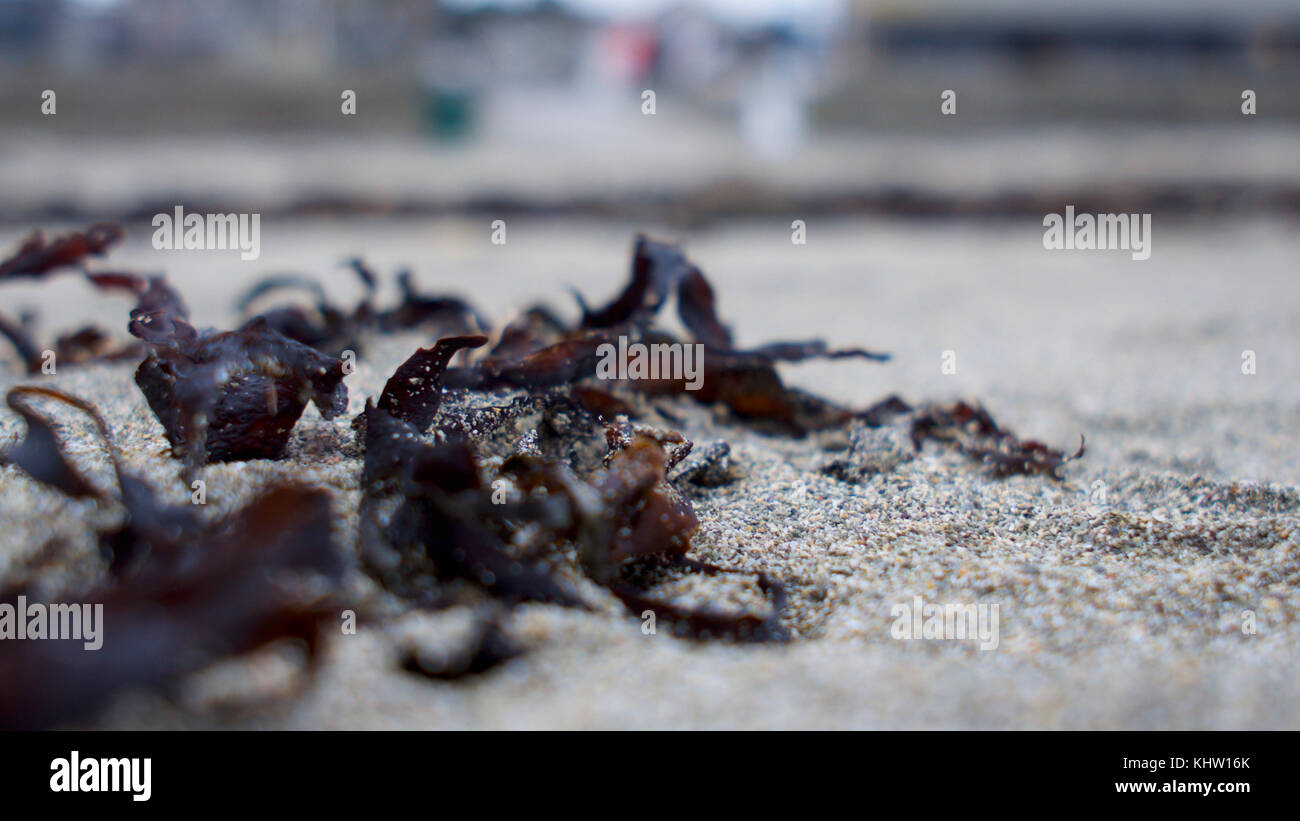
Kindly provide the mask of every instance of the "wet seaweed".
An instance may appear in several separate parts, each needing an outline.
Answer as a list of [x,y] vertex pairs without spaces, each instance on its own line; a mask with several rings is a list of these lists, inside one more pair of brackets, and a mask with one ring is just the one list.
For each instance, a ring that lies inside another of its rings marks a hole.
[[[366,333],[385,333],[424,328],[437,336],[482,334],[491,330],[490,322],[468,302],[456,296],[422,294],[416,287],[410,271],[400,271],[396,279],[402,297],[394,307],[380,310],[375,307],[374,298],[381,278],[360,257],[348,260],[348,265],[357,275],[364,289],[363,297],[349,309],[332,303],[317,280],[295,274],[272,275],[258,280],[236,299],[236,308],[249,320],[260,317],[272,329],[293,340],[335,357],[345,350],[360,351]],[[268,295],[286,291],[305,292],[313,300],[310,308],[294,303],[276,303],[256,312],[251,309]]]
[[[631,279],[617,298],[602,309],[592,310],[580,299],[583,310],[582,329],[598,328],[607,331],[602,337],[593,335],[575,343],[594,357],[595,348],[622,333],[647,343],[678,344],[682,341],[652,323],[675,289],[678,314],[693,342],[704,346],[702,383],[692,390],[685,379],[662,378],[624,381],[622,388],[652,396],[684,396],[704,404],[721,403],[741,419],[773,427],[785,433],[801,434],[846,423],[856,412],[785,386],[774,366],[776,362],[800,362],[812,359],[837,359],[854,357],[877,362],[888,361],[890,355],[862,349],[831,349],[824,340],[776,341],[748,349],[736,349],[730,329],[719,319],[713,288],[701,270],[690,263],[676,246],[637,237]],[[575,376],[591,375],[584,369]],[[585,366],[588,360],[573,356]]]
[[122,226],[111,223],[93,224],[85,230],[71,232],[47,241],[41,230],[34,231],[26,237],[9,257],[0,262],[0,280],[23,278],[41,278],[61,268],[81,267],[87,257],[105,255],[111,247],[121,241],[126,236]]
[[342,359],[329,357],[272,329],[264,318],[256,317],[235,331],[200,334],[188,321],[188,311],[178,294],[160,277],[101,277],[91,277],[101,288],[126,287],[137,295],[137,306],[131,310],[128,331],[146,344],[147,354],[135,372],[135,381],[165,431],[175,455],[183,457],[190,473],[202,463],[277,457],[283,454],[293,428],[310,401],[326,420],[336,417],[346,408],[347,396]]
[[[99,531],[100,545],[107,559],[106,575],[95,587],[76,596],[103,609],[98,617],[102,646],[88,653],[78,641],[5,641],[0,648],[0,728],[37,729],[88,716],[120,690],[143,687],[170,687],[185,675],[226,656],[238,655],[284,638],[305,642],[310,660],[316,657],[319,622],[337,611],[332,596],[346,566],[330,532],[331,505],[328,493],[310,488],[275,487],[220,521],[201,523],[192,506],[166,505],[149,484],[123,469],[102,416],[87,401],[52,389],[23,386],[10,389],[5,400],[28,423],[26,436],[0,460],[19,467],[35,479],[72,497],[87,497],[122,508],[121,523]],[[120,486],[115,496],[94,486],[69,463],[48,419],[28,402],[37,397],[63,402],[89,415],[104,439]],[[0,602],[15,607],[28,590],[13,586],[0,595]]]
[[34,337],[31,325],[31,315],[28,314],[16,322],[0,312],[0,333],[12,346],[18,354],[26,373],[35,374],[40,372],[42,363],[42,351]]
[[1059,470],[1068,462],[1083,457],[1086,444],[1082,436],[1078,450],[1070,455],[1034,440],[1022,440],[1009,430],[999,427],[987,410],[980,406],[960,401],[948,406],[932,406],[919,411],[911,420],[910,435],[914,448],[919,452],[927,439],[951,445],[975,461],[988,465],[992,476],[999,478],[1014,475],[1042,475],[1060,481],[1063,477]]
[[[45,372],[50,367],[73,366],[100,361],[117,361],[138,355],[142,349],[136,344],[123,343],[96,325],[88,325],[60,335],[49,345],[40,342],[35,331],[35,313],[24,312],[17,322],[0,313],[0,333],[16,350],[26,372],[32,375]],[[14,269],[13,278],[43,276],[60,267],[76,265],[81,261],[68,247],[72,240],[64,238],[53,243],[38,254],[34,252],[24,259],[10,259]],[[101,288],[129,287],[142,277],[132,274],[103,272],[99,273],[86,272],[87,279]],[[92,229],[80,247],[98,249],[105,254],[109,244],[97,237],[97,232]],[[47,351],[55,354],[52,360],[47,359]],[[116,226],[106,226],[101,230],[106,231]]]
[[[808,339],[737,348],[707,276],[674,245],[637,237],[628,280],[607,304],[592,308],[577,294],[581,317],[572,324],[542,305],[525,310],[497,333],[473,306],[457,297],[419,293],[408,272],[399,276],[400,302],[384,310],[373,305],[379,277],[361,259],[350,261],[366,292],[350,309],[334,305],[312,279],[286,274],[259,281],[237,301],[247,321],[235,331],[197,330],[181,295],[162,277],[115,271],[85,272],[92,285],[134,297],[126,330],[139,341],[125,348],[91,327],[59,338],[57,356],[72,363],[138,354],[135,383],[161,425],[188,481],[207,462],[280,458],[308,403],[330,420],[348,405],[341,350],[358,350],[366,335],[418,331],[435,341],[416,350],[351,421],[361,458],[358,568],[408,607],[439,609],[462,604],[488,607],[464,644],[441,656],[413,645],[400,652],[401,669],[440,681],[480,674],[525,651],[502,628],[503,608],[524,602],[655,615],[673,634],[689,640],[784,641],[785,585],[764,573],[750,574],[771,603],[766,613],[678,605],[653,593],[651,567],[691,573],[743,575],[690,555],[700,523],[690,496],[736,479],[727,442],[695,443],[656,420],[680,425],[681,398],[711,406],[752,427],[794,435],[854,425],[856,430],[907,420],[914,449],[935,440],[987,465],[993,477],[1023,474],[1058,478],[1071,456],[999,427],[984,408],[966,403],[916,408],[895,395],[857,410],[784,385],[776,366],[816,359],[889,360],[887,354]],[[61,493],[120,510],[120,516],[97,532],[105,575],[86,598],[102,602],[116,625],[113,652],[86,654],[43,641],[0,654],[0,671],[28,670],[27,676],[0,675],[0,726],[44,726],[82,716],[124,687],[166,687],[215,660],[285,637],[306,641],[314,658],[318,624],[335,608],[346,564],[331,536],[331,505],[326,492],[302,487],[273,488],[219,521],[204,521],[192,505],[169,505],[150,484],[122,467],[103,419],[91,403],[50,389],[20,386],[5,398],[26,425],[24,436],[0,451],[0,459]],[[688,343],[703,346],[703,381],[692,390],[682,378],[598,380],[599,351],[622,336],[646,343]],[[116,493],[100,489],[73,466],[55,424],[32,401],[59,400],[89,415],[104,439],[117,483]],[[48,243],[34,235],[0,269],[0,277],[40,276],[103,252],[120,238],[120,229],[98,227]],[[15,345],[30,372],[39,358],[29,325],[0,318],[0,331]],[[287,290],[306,291],[313,305],[255,306]],[[674,299],[686,341],[655,323]],[[135,635],[157,636],[157,645],[139,646]],[[285,577],[324,581],[307,588]]]
[[[691,445],[680,433],[621,423],[602,428],[607,449],[603,466],[585,480],[574,474],[567,463],[533,454],[519,453],[502,463],[498,481],[508,482],[516,499],[498,498],[502,487],[480,475],[470,442],[460,437],[436,443],[421,436],[420,426],[384,410],[382,400],[366,406],[362,557],[370,573],[389,589],[414,600],[442,600],[436,585],[452,579],[470,583],[505,601],[547,601],[587,608],[592,605],[569,578],[545,565],[545,558],[556,562],[560,544],[571,545],[582,574],[600,585],[620,585],[620,571],[634,560],[646,557],[685,557],[699,522],[691,503],[667,480],[668,470],[690,453]],[[398,368],[390,386],[416,362],[429,382],[435,385],[450,356],[432,357],[422,350]],[[749,617],[701,614],[698,621],[720,636],[744,634]],[[665,607],[688,631],[693,621],[689,611]],[[463,338],[443,340],[435,347],[450,352],[465,344]],[[521,545],[521,533],[534,537]]]
[[419,431],[425,431],[436,415],[442,401],[442,376],[451,358],[459,351],[481,347],[489,340],[484,336],[459,336],[441,339],[431,348],[420,349],[403,363],[386,383],[377,405],[379,409],[396,418],[412,424]]
[[648,321],[664,304],[674,282],[682,276],[690,265],[677,246],[648,239],[643,235],[638,235],[635,240],[629,282],[615,299],[603,308],[591,310],[579,292],[574,294],[582,312],[581,329],[610,329],[633,323]]
[[[87,653],[78,641],[8,641],[0,654],[0,728],[39,729],[89,716],[119,691],[138,688],[165,688],[220,658],[242,654],[283,638],[301,641],[315,659],[320,622],[335,613],[337,605],[309,579],[324,579],[331,588],[342,575],[342,558],[331,540],[329,495],[318,490],[276,489],[251,502],[210,533],[186,546],[188,561],[146,566],[133,575],[81,594],[80,598],[101,606],[101,648]],[[12,605],[18,600],[14,594],[3,601]]]
[[[355,349],[354,314],[341,310],[329,301],[317,280],[301,276],[284,275],[265,278],[251,286],[235,303],[247,320],[262,318],[268,327],[288,338],[322,351],[337,354],[347,349]],[[297,304],[279,304],[261,311],[252,311],[253,306],[267,294],[287,290],[303,290],[314,298],[314,307],[307,308]]]
[[89,414],[106,434],[106,428],[102,418],[94,407],[80,399],[51,389],[31,386],[19,386],[6,393],[6,404],[26,422],[26,433],[17,443],[0,451],[0,465],[11,464],[20,468],[34,479],[67,495],[76,498],[103,498],[104,494],[83,476],[64,455],[62,445],[50,421],[34,409],[30,401],[32,397],[44,397],[69,404]]
[[407,270],[398,273],[397,281],[402,297],[398,305],[391,309],[379,312],[376,317],[378,327],[387,332],[428,326],[438,335],[475,335],[490,332],[492,328],[491,323],[472,305],[459,297],[446,295],[428,295],[420,293],[415,286],[413,275]]
[[703,640],[726,639],[741,642],[781,642],[789,639],[789,634],[779,621],[786,602],[784,587],[763,574],[759,574],[758,583],[761,589],[771,597],[772,612],[767,616],[744,613],[738,615],[700,608],[694,609],[678,606],[648,595],[636,587],[624,584],[611,585],[610,590],[632,613],[644,618],[646,613],[653,613],[657,623],[664,622],[677,637]]
[[565,524],[566,511],[556,511],[556,504],[497,506],[492,499],[492,489],[485,484],[470,446],[463,439],[430,443],[414,425],[368,402],[364,411],[365,449],[361,511],[361,556],[364,566],[385,587],[405,597],[426,602],[435,598],[434,580],[463,580],[509,602],[540,601],[586,606],[573,586],[556,578],[528,558],[513,554],[493,524],[522,515],[541,523]]

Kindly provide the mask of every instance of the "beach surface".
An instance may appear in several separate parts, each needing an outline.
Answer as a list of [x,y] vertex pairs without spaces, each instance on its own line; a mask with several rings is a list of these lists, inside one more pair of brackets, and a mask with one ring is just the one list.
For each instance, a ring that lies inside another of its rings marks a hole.
[[[396,299],[391,273],[409,265],[422,291],[461,293],[500,323],[539,299],[573,317],[568,285],[599,304],[622,288],[636,231],[680,241],[713,282],[720,312],[741,345],[811,337],[893,353],[887,365],[850,360],[781,367],[787,382],[858,407],[897,392],[911,402],[978,400],[1006,427],[1069,452],[1086,436],[1087,455],[1064,468],[1064,482],[1038,477],[992,478],[985,467],[931,444],[915,454],[902,425],[794,439],[758,432],[683,401],[681,430],[699,446],[728,442],[736,481],[690,492],[701,522],[690,555],[744,573],[720,577],[675,573],[656,590],[680,603],[762,610],[751,573],[762,570],[787,584],[789,644],[752,646],[694,642],[642,631],[642,622],[614,604],[591,614],[549,605],[521,605],[505,620],[506,631],[530,651],[487,674],[457,682],[432,682],[399,669],[400,647],[453,644],[469,624],[466,612],[414,613],[327,637],[322,666],[305,684],[282,653],[263,652],[193,676],[173,696],[126,692],[86,726],[110,728],[865,728],[1294,729],[1300,727],[1300,355],[1299,236],[1291,219],[1166,219],[1154,214],[1151,259],[1139,262],[1123,251],[1066,252],[1043,249],[1041,218],[902,221],[808,217],[806,245],[791,243],[791,215],[692,229],[609,220],[510,218],[507,243],[493,246],[488,218],[266,218],[259,260],[242,262],[232,252],[155,251],[147,223],[134,224],[106,267],[166,272],[190,304],[197,326],[234,327],[236,294],[264,274],[294,272],[314,275],[344,305],[361,293],[343,260],[361,254],[386,278],[379,301]],[[208,466],[208,515],[220,516],[276,481],[308,483],[333,493],[344,546],[355,550],[360,460],[348,454],[348,418],[326,421],[309,408],[284,459]],[[101,408],[128,463],[177,502],[189,496],[161,429],[132,380],[134,363],[61,368],[55,376],[25,377],[7,347],[0,354],[0,388],[37,381],[89,399]],[[64,540],[72,557],[92,545],[93,504],[68,500],[7,466],[0,469],[0,574],[21,564],[50,539]],[[4,286],[4,307],[37,310],[43,340],[93,321],[125,338],[127,300],[98,294],[76,276]],[[996,648],[971,640],[895,639],[896,607],[924,603],[997,605]],[[348,382],[352,413],[425,338],[412,334],[372,339]],[[70,450],[102,487],[112,486],[108,460],[86,421],[51,406]],[[0,411],[0,443],[21,432],[19,417]],[[72,562],[50,569],[75,588],[84,571]],[[12,223],[0,231],[0,247],[12,247],[24,231]],[[848,478],[827,464],[847,457],[862,467]]]

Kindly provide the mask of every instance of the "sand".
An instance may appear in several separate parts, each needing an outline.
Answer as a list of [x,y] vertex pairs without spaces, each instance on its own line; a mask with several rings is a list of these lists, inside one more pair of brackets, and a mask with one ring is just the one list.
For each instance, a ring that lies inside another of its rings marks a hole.
[[[396,669],[396,651],[404,641],[440,647],[466,630],[467,613],[413,614],[329,639],[320,674],[298,689],[290,660],[269,652],[195,676],[170,700],[151,693],[126,693],[86,726],[113,728],[1294,728],[1299,726],[1300,466],[1295,457],[1300,434],[1300,297],[1293,266],[1300,244],[1287,222],[1162,222],[1157,215],[1152,259],[1134,263],[1126,254],[1045,252],[1038,221],[935,223],[810,220],[807,246],[791,246],[788,220],[736,222],[714,230],[657,233],[680,237],[714,282],[721,310],[743,343],[811,336],[895,352],[891,364],[839,362],[785,368],[789,382],[859,405],[898,391],[911,400],[978,399],[1017,433],[1071,449],[1085,433],[1089,452],[1057,483],[1037,476],[992,480],[981,467],[932,445],[913,455],[900,427],[845,432],[797,440],[760,434],[685,404],[683,431],[701,446],[729,442],[738,481],[690,491],[702,524],[692,555],[740,571],[766,571],[789,586],[791,643],[780,647],[703,644],[650,634],[615,606],[590,614],[541,604],[517,607],[505,625],[532,652],[474,680],[437,684]],[[199,324],[232,325],[232,298],[243,283],[279,269],[319,273],[341,300],[357,293],[338,261],[361,251],[382,271],[411,263],[425,288],[459,290],[500,319],[539,296],[570,312],[560,288],[571,283],[597,301],[616,291],[624,278],[631,234],[648,226],[609,222],[512,220],[506,246],[492,246],[482,221],[348,220],[264,224],[262,259],[250,264],[219,252],[154,252],[138,225],[113,265],[166,268],[192,304]],[[267,483],[286,477],[334,492],[343,540],[355,544],[358,460],[346,456],[347,420],[326,422],[309,410],[284,461],[208,466],[209,516],[233,509]],[[65,370],[43,381],[98,402],[129,462],[178,501],[187,494],[159,427],[132,382],[130,364]],[[11,467],[0,469],[0,573],[54,534],[67,539],[71,556],[89,547],[97,510],[41,488]],[[998,649],[981,651],[972,640],[894,640],[892,608],[919,596],[931,603],[998,605]],[[4,305],[40,307],[49,333],[91,318],[120,330],[127,306],[71,279],[4,288]],[[750,576],[678,576],[660,589],[683,603],[763,608]],[[422,338],[376,339],[348,382],[355,411]],[[98,481],[108,485],[107,460],[85,424],[68,416],[64,435]],[[92,565],[71,560],[49,571],[68,584],[88,581]],[[0,388],[25,382],[9,357],[0,366]],[[0,413],[0,442],[18,432],[20,421]],[[956,353],[957,374],[940,372],[944,351]],[[1240,371],[1246,349],[1256,351],[1257,373]],[[1256,633],[1241,630],[1246,609],[1255,613]]]

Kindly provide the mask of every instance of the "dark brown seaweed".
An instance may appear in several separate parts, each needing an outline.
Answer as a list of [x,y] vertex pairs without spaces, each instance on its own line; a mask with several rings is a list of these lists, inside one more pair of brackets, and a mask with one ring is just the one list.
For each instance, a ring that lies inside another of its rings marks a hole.
[[674,633],[680,637],[708,640],[722,638],[745,642],[785,641],[790,637],[779,620],[784,609],[786,598],[783,586],[763,574],[758,574],[759,587],[772,597],[772,612],[767,618],[745,613],[737,615],[710,610],[685,608],[659,600],[629,585],[613,584],[609,589],[635,615],[642,617],[648,612],[654,614],[657,622],[665,622]]
[[52,424],[33,409],[29,401],[31,397],[42,397],[73,405],[92,417],[106,437],[107,429],[101,416],[89,403],[64,393],[42,387],[20,386],[9,390],[5,397],[7,405],[23,418],[27,426],[26,435],[15,445],[0,451],[0,464],[14,464],[33,478],[70,496],[81,498],[103,498],[103,493],[82,476],[67,460]]
[[460,350],[482,347],[489,340],[484,336],[462,336],[440,339],[433,347],[419,349],[399,367],[386,383],[377,406],[394,417],[410,423],[419,431],[425,431],[436,415],[442,399],[442,376],[451,358]]
[[402,294],[402,300],[397,307],[378,314],[378,324],[381,329],[389,331],[416,327],[426,324],[434,324],[440,334],[455,335],[472,335],[491,331],[491,323],[465,300],[451,296],[431,296],[420,294],[415,288],[412,276],[408,270],[398,274],[398,284]]
[[952,445],[971,458],[990,466],[992,475],[999,478],[1011,475],[1044,475],[1057,480],[1063,479],[1059,471],[1068,462],[1082,457],[1086,451],[1083,437],[1077,451],[1070,455],[1033,440],[1022,440],[1010,431],[999,427],[988,412],[981,406],[958,402],[950,406],[932,406],[917,413],[912,420],[910,434],[915,449],[919,451],[927,439]]
[[189,561],[146,568],[125,580],[79,595],[78,600],[102,605],[101,648],[87,651],[80,641],[5,641],[0,649],[0,729],[38,729],[88,716],[119,690],[166,686],[222,657],[241,654],[282,638],[302,641],[314,657],[318,640],[318,625],[338,611],[327,595],[306,582],[313,576],[337,584],[344,566],[330,534],[330,502],[324,491],[276,489],[249,504],[216,529],[187,546]]
[[35,374],[40,372],[42,361],[42,352],[33,337],[29,322],[12,320],[0,313],[0,335],[6,338],[15,349],[23,363],[25,369],[28,374]]
[[[361,260],[352,260],[366,295],[350,310],[330,304],[318,282],[294,275],[264,279],[238,301],[246,314],[264,295],[290,288],[307,291],[315,305],[272,305],[232,332],[198,331],[181,296],[161,277],[106,271],[85,273],[94,286],[135,296],[128,327],[144,355],[134,378],[190,476],[205,462],[280,457],[308,402],[332,419],[347,407],[342,362],[333,355],[356,345],[362,334],[419,329],[437,341],[412,353],[353,422],[362,459],[359,551],[363,570],[411,606],[434,607],[487,598],[491,615],[478,620],[467,643],[445,656],[409,645],[399,659],[404,670],[447,681],[487,671],[524,651],[501,630],[502,606],[532,601],[596,610],[619,602],[638,617],[649,610],[676,635],[699,640],[782,641],[785,591],[781,582],[758,572],[756,582],[772,603],[768,615],[677,606],[650,593],[646,567],[710,574],[737,573],[690,556],[699,521],[688,493],[734,481],[727,443],[714,440],[698,453],[682,433],[627,421],[636,417],[678,420],[674,397],[723,407],[748,424],[794,434],[861,423],[875,427],[909,415],[913,444],[940,440],[988,466],[993,476],[1026,474],[1056,477],[1072,457],[999,427],[982,407],[964,403],[915,409],[894,395],[858,411],[783,385],[775,363],[848,358],[885,361],[889,355],[858,348],[832,349],[823,340],[779,341],[737,350],[708,279],[674,245],[637,237],[628,282],[607,305],[592,309],[579,297],[582,316],[573,326],[543,307],[533,307],[506,325],[485,357],[467,353],[488,343],[489,324],[470,304],[456,297],[419,294],[408,272],[399,276],[402,301],[386,311],[372,307],[378,277]],[[322,490],[275,488],[220,521],[203,521],[194,505],[167,505],[149,484],[122,467],[102,418],[90,403],[50,389],[20,386],[6,396],[27,429],[0,457],[67,495],[121,508],[123,516],[97,533],[108,574],[83,599],[102,602],[113,626],[99,654],[62,642],[7,642],[0,646],[0,727],[41,727],[85,715],[121,688],[165,686],[217,659],[282,638],[302,639],[314,653],[318,624],[335,610],[344,564],[332,541],[329,497]],[[673,296],[691,342],[703,346],[703,383],[690,391],[684,379],[595,381],[599,346],[619,340],[679,343],[654,322]],[[96,488],[69,461],[55,425],[31,403],[37,397],[65,402],[89,414],[104,438],[117,479],[117,495]],[[0,277],[38,277],[104,252],[123,236],[117,226],[96,226],[49,242],[34,234],[0,268]],[[56,358],[72,363],[131,353],[96,329],[89,328],[59,338]],[[34,374],[41,360],[27,324],[0,319],[0,328]],[[469,403],[458,391],[493,392]],[[466,362],[449,367],[460,350]]]
[[732,350],[732,336],[730,330],[723,326],[716,315],[715,300],[712,287],[698,269],[691,267],[678,283],[678,309],[681,319],[696,341],[718,350]]
[[183,455],[190,469],[203,463],[259,458],[277,458],[283,454],[293,427],[310,401],[326,419],[335,417],[346,409],[347,397],[342,361],[328,357],[269,328],[263,319],[254,319],[239,330],[199,337],[186,320],[167,307],[149,311],[147,299],[159,291],[153,287],[142,294],[142,306],[132,312],[131,332],[145,340],[150,351],[137,370],[135,380],[166,433],[176,455]]
[[607,329],[624,325],[655,314],[664,303],[672,285],[688,267],[685,258],[676,246],[651,240],[639,235],[635,241],[630,279],[622,292],[604,308],[592,310],[585,303],[580,294],[575,294],[583,313],[581,327],[585,329]]
[[70,232],[47,242],[41,231],[34,231],[24,239],[16,251],[0,264],[0,280],[25,277],[36,278],[44,276],[59,268],[80,266],[87,256],[104,256],[109,248],[122,240],[126,231],[118,224],[102,223],[91,226],[83,231]]

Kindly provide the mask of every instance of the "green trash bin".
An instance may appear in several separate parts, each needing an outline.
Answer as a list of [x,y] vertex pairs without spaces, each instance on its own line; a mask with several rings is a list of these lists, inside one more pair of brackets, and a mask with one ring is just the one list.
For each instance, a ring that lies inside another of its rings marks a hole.
[[436,139],[442,141],[453,141],[465,138],[472,130],[474,118],[475,96],[472,92],[464,89],[430,88],[423,90],[421,104],[421,120],[423,128]]

